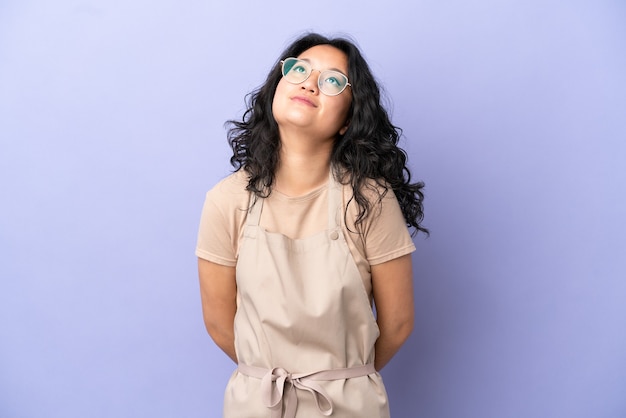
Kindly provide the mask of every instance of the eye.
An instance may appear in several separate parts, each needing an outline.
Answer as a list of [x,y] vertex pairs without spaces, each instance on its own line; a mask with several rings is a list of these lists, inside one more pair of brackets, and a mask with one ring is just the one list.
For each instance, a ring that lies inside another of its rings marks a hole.
[[340,80],[339,80],[335,77],[327,77],[324,81],[324,83],[339,87],[341,84]]
[[283,61],[283,66],[282,71],[285,76],[289,74],[293,75],[306,76],[310,71],[308,63],[304,61],[294,58],[288,58]]
[[338,72],[334,71],[326,71],[322,74],[323,78],[323,84],[336,89],[342,89],[347,82],[346,77],[342,74]]
[[307,70],[304,65],[299,64],[295,64],[291,69],[290,71],[299,73],[304,74],[308,71]]

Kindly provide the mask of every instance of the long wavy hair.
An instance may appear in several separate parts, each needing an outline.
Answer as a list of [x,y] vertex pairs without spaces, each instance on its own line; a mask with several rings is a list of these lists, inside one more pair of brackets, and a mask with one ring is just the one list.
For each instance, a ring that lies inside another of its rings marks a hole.
[[[346,133],[337,136],[332,150],[331,161],[335,177],[344,184],[351,184],[353,196],[359,211],[354,225],[361,223],[370,213],[374,204],[379,204],[390,187],[396,195],[407,226],[414,228],[413,235],[420,231],[428,234],[428,230],[421,225],[423,218],[423,182],[412,183],[406,152],[397,145],[402,131],[391,123],[388,113],[381,103],[380,89],[366,61],[355,44],[345,38],[327,38],[314,32],[301,37],[288,46],[273,66],[262,86],[246,96],[247,109],[241,121],[231,120],[226,122],[228,129],[228,141],[233,151],[230,161],[236,171],[243,168],[249,175],[247,190],[259,197],[267,197],[271,193],[279,160],[280,140],[278,126],[271,111],[276,88],[282,77],[280,61],[289,57],[296,57],[305,51],[317,45],[330,45],[344,52],[348,59],[348,77],[352,86],[353,99],[348,115],[349,124]],[[375,191],[379,197],[377,202],[373,202],[363,193],[368,189]]]

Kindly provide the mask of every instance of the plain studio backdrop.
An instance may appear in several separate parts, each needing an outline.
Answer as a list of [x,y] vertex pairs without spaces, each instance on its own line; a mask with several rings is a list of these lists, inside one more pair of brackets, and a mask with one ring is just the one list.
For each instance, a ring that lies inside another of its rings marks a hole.
[[433,236],[415,238],[414,271],[417,327],[406,345],[383,372],[394,418],[624,418],[626,411],[626,5],[622,0],[327,1],[310,2],[175,0],[1,0],[0,11],[0,418],[220,417],[223,389],[235,366],[211,342],[203,327],[194,252],[196,235],[204,193],[231,170],[223,122],[242,116],[245,95],[260,84],[284,47],[305,30],[354,36],[385,90],[394,124],[403,128],[402,146],[407,150],[415,179],[426,181],[426,224]]

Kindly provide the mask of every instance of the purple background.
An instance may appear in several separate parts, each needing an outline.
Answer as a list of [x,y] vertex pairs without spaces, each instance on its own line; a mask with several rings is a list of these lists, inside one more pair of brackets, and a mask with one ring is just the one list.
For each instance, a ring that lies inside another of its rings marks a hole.
[[173,0],[152,1],[6,0],[0,3],[0,416],[4,418],[219,417],[223,388],[234,366],[211,342],[202,324],[194,251],[196,232],[205,191],[230,171],[223,121],[242,115],[244,95],[259,84],[283,47],[304,29],[354,35],[391,99],[394,123],[402,127],[414,174],[427,183],[426,220],[433,237],[416,239],[415,269],[416,329],[406,346],[384,371],[394,417],[447,418],[619,418],[626,416],[626,4],[621,0],[433,1],[319,1],[306,3]]

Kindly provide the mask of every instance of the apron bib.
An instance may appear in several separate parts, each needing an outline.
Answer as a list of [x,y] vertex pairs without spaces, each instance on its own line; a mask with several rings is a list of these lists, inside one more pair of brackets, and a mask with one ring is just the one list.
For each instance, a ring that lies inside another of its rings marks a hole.
[[237,310],[235,318],[235,347],[239,363],[226,388],[224,404],[224,418],[291,418],[338,417],[389,418],[387,398],[382,379],[373,366],[375,342],[379,332],[365,288],[342,231],[342,186],[336,183],[331,173],[328,188],[328,224],[325,230],[305,239],[291,239],[281,234],[268,232],[259,226],[264,200],[259,198],[249,209],[236,267],[237,295]]

